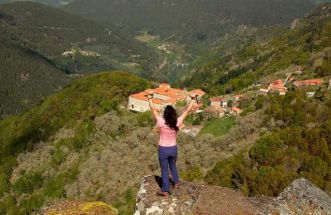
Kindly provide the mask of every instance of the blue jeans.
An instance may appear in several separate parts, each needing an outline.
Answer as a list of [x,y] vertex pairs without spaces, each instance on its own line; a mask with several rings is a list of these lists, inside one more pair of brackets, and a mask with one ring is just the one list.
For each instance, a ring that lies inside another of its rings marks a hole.
[[169,192],[169,168],[172,176],[173,182],[175,184],[179,183],[179,179],[178,172],[176,167],[177,153],[177,146],[169,147],[165,147],[159,146],[158,151],[159,163],[160,163],[162,178],[162,184],[161,191],[164,192]]

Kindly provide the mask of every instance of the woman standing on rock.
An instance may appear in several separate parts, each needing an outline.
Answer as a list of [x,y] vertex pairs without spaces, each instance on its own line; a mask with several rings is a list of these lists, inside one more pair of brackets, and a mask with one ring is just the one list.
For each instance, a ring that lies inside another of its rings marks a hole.
[[190,104],[180,117],[178,117],[175,108],[169,105],[165,109],[162,118],[158,111],[153,104],[152,100],[153,98],[153,92],[151,91],[148,96],[149,103],[151,111],[156,122],[157,127],[160,129],[160,135],[158,151],[158,156],[161,169],[162,179],[162,185],[161,190],[157,195],[165,196],[169,196],[169,168],[170,170],[175,188],[178,186],[179,180],[178,172],[176,167],[177,153],[177,148],[176,137],[179,129],[183,127],[183,122],[190,112],[194,107],[196,103],[195,96],[191,96],[192,98]]

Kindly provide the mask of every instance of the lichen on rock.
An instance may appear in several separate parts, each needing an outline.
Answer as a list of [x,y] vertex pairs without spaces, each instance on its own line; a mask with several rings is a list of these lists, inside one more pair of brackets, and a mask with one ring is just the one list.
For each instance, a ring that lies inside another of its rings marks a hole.
[[65,202],[60,202],[47,208],[45,208],[38,214],[43,215],[95,215],[117,215],[118,213],[116,209],[109,205],[105,203],[101,202],[88,202],[82,203],[84,202],[70,201],[63,201]]

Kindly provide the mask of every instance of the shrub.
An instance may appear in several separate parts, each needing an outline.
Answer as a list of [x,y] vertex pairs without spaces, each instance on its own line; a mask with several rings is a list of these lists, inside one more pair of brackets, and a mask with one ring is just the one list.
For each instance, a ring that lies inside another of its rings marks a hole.
[[56,147],[56,150],[54,154],[52,155],[51,162],[54,165],[52,166],[57,166],[61,164],[61,163],[65,161],[65,154],[60,147]]
[[22,200],[19,205],[20,212],[23,214],[31,214],[36,211],[42,206],[44,202],[44,198],[42,194],[40,193],[34,193],[27,198]]
[[15,193],[20,194],[26,193],[27,194],[31,193],[36,189],[40,188],[42,186],[43,182],[43,178],[40,172],[37,172],[33,173],[26,173],[19,178],[13,185],[12,187]]
[[182,177],[184,180],[193,181],[198,180],[202,180],[204,177],[200,167],[193,167],[187,170],[182,173]]
[[75,135],[74,137],[70,139],[70,145],[74,150],[78,151],[83,148],[84,144],[86,143],[86,139],[93,131],[95,127],[93,120],[87,119],[78,126],[77,127],[75,130]]
[[[328,97],[326,101],[306,98],[300,90],[289,94],[284,97],[277,97],[273,96],[267,97],[264,103],[268,105],[265,112],[265,122],[273,118],[276,122],[276,127],[268,133],[260,137],[248,152],[248,157],[244,159],[240,154],[229,160],[220,162],[215,165],[213,169],[208,172],[205,179],[208,183],[236,188],[238,188],[250,195],[266,195],[273,196],[277,194],[296,178],[304,177],[311,181],[326,191],[331,191],[330,181],[331,175],[330,170],[331,158],[330,137],[331,125],[330,120],[331,114],[328,102]],[[281,125],[277,126],[277,121],[285,122],[287,126]],[[307,126],[311,121],[316,125],[312,128]],[[322,118],[318,112],[324,113]]]
[[152,116],[150,111],[147,111],[143,113],[138,113],[137,116],[138,125],[141,127],[148,127],[146,126],[150,127],[154,125],[154,120],[153,122]]
[[4,193],[9,191],[9,183],[7,175],[3,174],[5,173],[0,173],[0,198]]
[[134,213],[135,205],[135,196],[137,195],[136,192],[134,192],[132,188],[129,188],[125,190],[125,192],[121,195],[119,195],[113,205],[118,209],[120,215],[121,214],[126,215],[130,215]]
[[[10,195],[7,195],[2,198],[4,199],[1,199],[0,204],[0,214],[12,214],[14,215],[15,213],[13,213],[14,211],[17,212],[16,208],[16,203],[14,197]],[[16,213],[16,215],[17,214],[19,213]]]
[[52,178],[45,182],[44,187],[44,195],[49,197],[56,198],[66,197],[66,192],[64,186],[69,183],[71,183],[75,181],[77,175],[79,174],[78,165],[75,165],[71,170],[63,173],[61,173],[55,177]]

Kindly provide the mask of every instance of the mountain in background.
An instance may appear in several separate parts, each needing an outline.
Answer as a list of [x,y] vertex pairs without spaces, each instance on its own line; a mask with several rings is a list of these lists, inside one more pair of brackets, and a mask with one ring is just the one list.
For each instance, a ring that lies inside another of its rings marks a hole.
[[[52,6],[56,6],[57,7],[62,6],[68,4],[73,1],[75,0],[26,0],[28,1],[40,3]],[[0,0],[0,4],[3,3],[8,3],[20,1],[25,1],[23,0]]]
[[55,66],[47,60],[33,51],[17,45],[5,39],[0,36],[0,59],[1,57],[0,66],[0,78],[1,82],[0,87],[0,119],[12,114],[17,114],[30,108],[39,103],[41,99],[66,85],[70,79],[63,71]]
[[[144,43],[155,51],[162,59],[157,68],[150,77],[161,81],[165,80],[171,83],[179,79],[182,75],[196,59],[210,52],[210,49],[215,47],[219,41],[226,37],[230,39],[237,38],[227,44],[243,44],[248,40],[255,40],[259,37],[257,29],[261,28],[270,35],[276,32],[275,28],[270,30],[269,26],[287,26],[294,19],[303,16],[316,7],[316,3],[310,0],[273,0],[269,1],[259,0],[185,0],[178,1],[168,0],[133,0],[129,1],[115,0],[77,0],[61,8],[67,11],[81,16],[106,26],[115,26],[117,30],[121,32],[129,37],[134,38]],[[226,52],[230,45],[226,45],[222,51]]]
[[[48,5],[57,6],[57,7],[60,6],[66,5],[70,3],[76,1],[74,0],[0,0],[0,4],[3,3],[7,3],[19,1],[29,1],[36,2]],[[318,4],[322,3],[331,2],[330,0],[310,0],[313,2]]]
[[198,41],[213,40],[222,36],[225,31],[234,26],[243,25],[256,26],[280,24],[287,24],[297,17],[301,17],[314,8],[316,4],[310,0],[293,0],[289,1],[283,0],[273,0],[269,1],[259,0],[206,0],[184,0],[180,1],[166,0],[134,0],[130,1],[114,0],[97,0],[93,1],[85,0],[76,0],[70,4],[66,5],[64,9],[95,21],[106,25],[110,24],[115,25],[123,30],[135,35],[142,31],[147,31],[153,34],[159,35],[163,38],[174,38],[187,44]]
[[2,36],[22,46],[32,49],[66,70],[69,73],[74,73],[91,72],[114,68],[119,69],[123,69],[132,71],[136,69],[136,72],[148,69],[143,66],[150,65],[152,61],[153,55],[144,44],[140,43],[121,34],[110,28],[106,28],[93,22],[65,12],[55,8],[31,2],[19,2],[8,4],[0,5],[1,28],[0,29]]
[[308,16],[292,23],[292,29],[286,31],[282,34],[262,42],[254,42],[248,43],[243,47],[233,52],[224,55],[222,48],[218,50],[216,46],[213,52],[201,59],[195,64],[196,66],[183,75],[183,79],[177,82],[183,87],[199,87],[208,92],[215,95],[230,93],[234,91],[239,91],[242,89],[255,84],[260,81],[266,82],[271,80],[282,74],[283,76],[291,71],[294,67],[304,68],[309,71],[308,73],[311,78],[315,77],[331,75],[330,54],[330,49],[331,45],[330,40],[331,32],[330,27],[331,17],[330,19],[331,12],[330,5],[326,5],[318,8]]
[[115,69],[130,71],[137,74],[148,76],[149,72],[153,70],[153,62],[157,62],[157,55],[142,43],[126,37],[110,28],[105,28],[93,22],[52,7],[30,2],[18,2],[0,5],[0,36],[1,74],[0,88],[1,94],[1,108],[1,117],[19,112],[34,105],[42,98],[67,83],[67,75],[86,73]]

